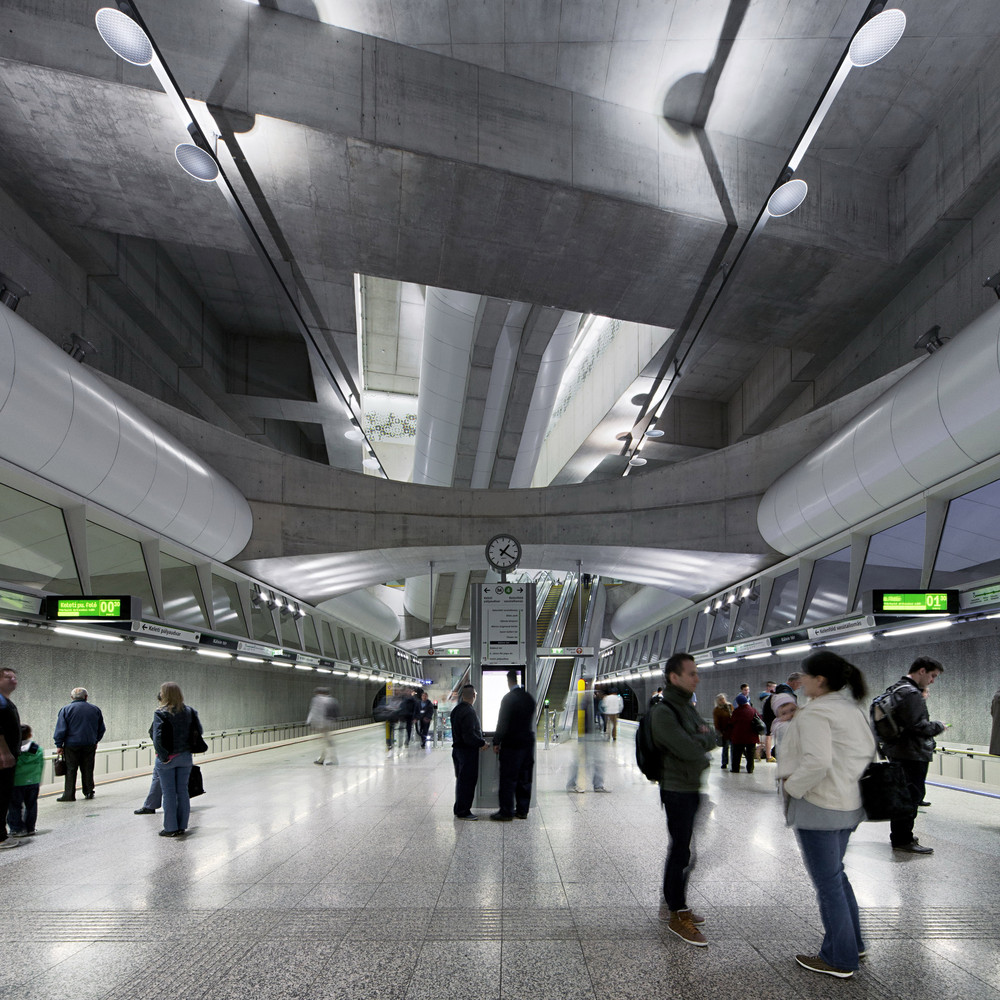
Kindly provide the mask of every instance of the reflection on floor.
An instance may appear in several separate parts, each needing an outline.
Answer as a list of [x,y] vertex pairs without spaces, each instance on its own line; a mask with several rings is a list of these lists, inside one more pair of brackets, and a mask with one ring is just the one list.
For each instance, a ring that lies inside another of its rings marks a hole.
[[615,744],[599,744],[610,794],[567,794],[565,787],[573,743],[538,751],[538,802],[526,823],[454,822],[449,748],[387,752],[376,727],[338,738],[338,766],[316,767],[314,744],[300,744],[204,764],[206,795],[195,801],[189,838],[158,838],[159,816],[134,816],[149,783],[144,777],[100,786],[94,801],[41,802],[38,835],[16,850],[0,852],[0,997],[39,1000],[248,998],[414,998],[606,998],[759,1000],[827,997],[1000,999],[1000,800],[934,788],[916,831],[935,850],[934,857],[893,856],[883,824],[864,824],[855,835],[847,858],[869,940],[869,957],[852,981],[832,980],[798,968],[791,956],[819,948],[819,915],[791,833],[782,824],[773,790],[773,765],[759,765],[753,775],[709,771],[710,808],[699,834],[689,902],[707,916],[708,949],[693,949],[664,931],[656,918],[666,834],[656,792],[635,769],[630,733]]

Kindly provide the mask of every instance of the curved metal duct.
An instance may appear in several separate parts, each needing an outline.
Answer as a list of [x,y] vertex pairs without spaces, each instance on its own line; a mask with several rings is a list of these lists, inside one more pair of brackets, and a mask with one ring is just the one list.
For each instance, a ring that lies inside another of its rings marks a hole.
[[511,303],[494,354],[490,380],[483,412],[478,444],[470,486],[474,489],[489,489],[498,447],[524,325],[530,313],[530,305],[523,303]]
[[543,354],[509,483],[510,488],[530,488],[562,378],[569,360],[582,317],[580,313],[566,312],[557,325]]
[[[425,302],[425,317],[417,412],[415,451],[412,481],[416,483],[450,487],[453,483],[456,458],[477,315],[481,299],[479,295],[428,286]],[[424,621],[428,613],[429,577],[407,577],[404,590],[404,606],[407,612]]]
[[813,453],[782,475],[766,492],[758,508],[758,528],[767,542],[788,556],[797,553],[921,492],[1000,454],[1000,306],[999,302],[903,378]]
[[394,610],[365,590],[359,590],[324,601],[316,607],[348,625],[388,642],[394,641],[400,633],[400,622]]
[[0,308],[0,456],[11,463],[220,562],[233,558],[244,548],[253,528],[250,506],[236,488],[165,431],[137,411],[89,371],[10,310]]
[[613,613],[610,625],[611,632],[616,638],[621,640],[645,631],[658,623],[691,607],[693,603],[688,599],[674,593],[649,586],[644,586],[629,598]]
[[415,451],[412,482],[442,486],[452,486],[477,313],[480,301],[480,295],[428,287],[425,303],[425,320],[417,412]]

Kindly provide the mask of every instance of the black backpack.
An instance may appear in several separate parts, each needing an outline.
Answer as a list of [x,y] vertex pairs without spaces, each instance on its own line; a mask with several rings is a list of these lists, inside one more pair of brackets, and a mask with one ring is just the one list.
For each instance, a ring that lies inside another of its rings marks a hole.
[[662,772],[662,753],[653,745],[651,730],[651,717],[654,712],[667,710],[666,705],[661,701],[652,706],[646,714],[640,717],[636,734],[635,750],[637,766],[644,776],[651,782],[659,782]]
[[906,688],[912,686],[909,681],[902,680],[893,684],[884,692],[873,699],[870,708],[870,723],[875,734],[880,743],[891,744],[899,740],[902,734],[902,730],[894,718],[894,713],[901,701],[903,696],[901,692]]

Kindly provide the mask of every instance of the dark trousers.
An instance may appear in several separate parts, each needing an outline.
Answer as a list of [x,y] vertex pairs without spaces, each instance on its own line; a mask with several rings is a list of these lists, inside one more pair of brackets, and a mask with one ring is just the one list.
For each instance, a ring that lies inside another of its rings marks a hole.
[[0,769],[0,841],[7,840],[7,828],[6,823],[8,812],[11,802],[14,785],[14,775],[15,767]]
[[723,738],[723,741],[721,745],[722,755],[721,765],[722,769],[728,769],[729,765],[730,751],[732,744],[728,739]]
[[409,717],[404,720],[406,729],[405,745],[409,745],[411,739],[413,723],[414,721],[413,717]]
[[534,745],[526,747],[518,748],[501,747],[499,754],[499,811],[505,815],[527,815],[530,806],[534,761]]
[[755,758],[755,746],[752,744],[740,744],[732,743],[731,771],[735,772],[739,772],[740,768],[741,758],[745,756],[746,760],[746,769],[748,773],[753,773]]
[[7,812],[7,822],[11,833],[35,832],[37,817],[37,805],[39,790],[39,784],[15,785],[12,790],[12,794],[9,808]]
[[669,836],[669,846],[664,868],[663,883],[663,894],[669,909],[674,911],[687,909],[686,888],[688,877],[694,865],[693,852],[691,846],[695,819],[700,803],[700,793],[661,790],[661,801],[665,807],[667,828]]
[[919,804],[924,794],[926,774],[930,763],[925,761],[902,760],[897,762],[902,765],[905,776],[907,793],[910,800],[910,810],[906,816],[890,819],[890,841],[893,846],[903,846],[913,841],[913,827]]
[[455,816],[468,815],[471,811],[478,778],[480,749],[454,746],[452,752],[456,781],[454,812]]
[[422,747],[426,745],[427,738],[429,733],[430,719],[422,717],[418,719],[418,728]]
[[75,798],[75,792],[77,773],[79,769],[82,792],[86,795],[94,792],[94,769],[96,754],[96,744],[84,746],[65,746],[62,751],[67,767],[64,784],[64,797],[70,799]]

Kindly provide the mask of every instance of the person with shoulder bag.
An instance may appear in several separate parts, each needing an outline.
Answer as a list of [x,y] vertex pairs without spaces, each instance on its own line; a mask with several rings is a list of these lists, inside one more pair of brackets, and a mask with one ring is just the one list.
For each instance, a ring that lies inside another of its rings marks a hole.
[[196,711],[184,704],[180,687],[175,682],[165,682],[161,687],[158,696],[160,707],[155,711],[149,733],[156,755],[154,770],[161,786],[163,807],[163,828],[159,835],[164,837],[180,837],[186,833],[190,814],[189,781],[193,765],[192,753],[206,750],[202,727]]
[[810,700],[795,713],[784,734],[776,771],[786,808],[786,823],[795,830],[806,869],[814,885],[825,934],[818,955],[795,955],[799,965],[811,971],[839,978],[851,978],[865,952],[856,899],[842,862],[852,832],[865,817],[859,783],[874,755],[875,741],[860,701],[866,694],[865,680],[857,668],[830,651],[817,651],[803,662],[802,688]]

